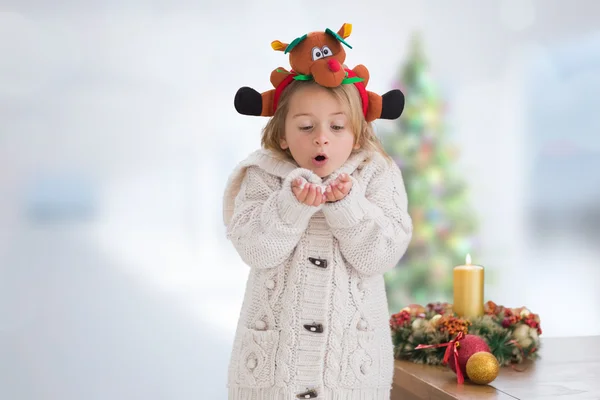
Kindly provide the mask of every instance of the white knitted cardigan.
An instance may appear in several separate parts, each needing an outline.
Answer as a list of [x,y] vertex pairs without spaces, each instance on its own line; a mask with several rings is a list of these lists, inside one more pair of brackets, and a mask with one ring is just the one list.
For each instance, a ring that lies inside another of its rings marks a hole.
[[[290,400],[299,398],[329,400],[389,400],[393,374],[393,352],[383,274],[394,267],[406,250],[412,235],[412,223],[407,211],[407,198],[400,170],[377,153],[359,152],[353,154],[343,166],[324,181],[311,171],[277,158],[268,150],[258,150],[238,165],[229,179],[224,195],[224,220],[229,238],[243,261],[251,267],[229,364],[228,388],[229,400]],[[299,203],[291,191],[291,182],[299,176],[315,184],[327,184],[341,173],[349,173],[353,182],[352,190],[343,200],[314,207]]]

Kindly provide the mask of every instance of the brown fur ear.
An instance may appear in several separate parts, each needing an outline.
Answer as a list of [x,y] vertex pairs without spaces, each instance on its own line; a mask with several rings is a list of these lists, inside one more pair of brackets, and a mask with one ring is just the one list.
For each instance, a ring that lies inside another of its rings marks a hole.
[[352,24],[346,23],[344,23],[340,29],[337,31],[338,35],[345,39],[350,36],[352,29]]
[[286,47],[287,49],[288,44],[280,42],[279,40],[276,40],[271,43],[271,47],[276,51],[285,51]]

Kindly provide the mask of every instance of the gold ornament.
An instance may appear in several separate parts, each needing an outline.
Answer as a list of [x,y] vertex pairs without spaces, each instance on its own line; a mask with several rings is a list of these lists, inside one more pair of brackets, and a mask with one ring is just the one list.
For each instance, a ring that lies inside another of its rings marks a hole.
[[482,351],[474,354],[467,360],[466,369],[467,377],[474,383],[484,385],[488,384],[494,380],[498,375],[500,366],[495,356],[491,353]]

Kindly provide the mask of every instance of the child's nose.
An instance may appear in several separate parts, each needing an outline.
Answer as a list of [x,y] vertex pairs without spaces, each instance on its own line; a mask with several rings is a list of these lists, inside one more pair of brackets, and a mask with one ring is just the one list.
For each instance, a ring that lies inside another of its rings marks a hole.
[[324,133],[320,132],[316,134],[314,141],[315,144],[321,146],[323,145],[328,144],[328,139],[326,135]]

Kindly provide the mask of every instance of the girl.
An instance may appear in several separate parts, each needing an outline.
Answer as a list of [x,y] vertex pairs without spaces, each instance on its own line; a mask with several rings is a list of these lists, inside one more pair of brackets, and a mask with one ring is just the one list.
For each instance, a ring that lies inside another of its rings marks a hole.
[[394,360],[383,274],[394,267],[407,248],[412,234],[412,223],[407,211],[407,199],[400,171],[385,153],[365,118],[359,92],[354,84],[343,84],[329,89],[309,81],[293,81],[282,93],[275,113],[263,131],[262,147],[237,166],[227,184],[224,201],[224,216],[228,237],[244,262],[251,268],[230,361],[228,384],[229,399],[260,400],[299,399],[360,399],[389,400],[392,381]]

